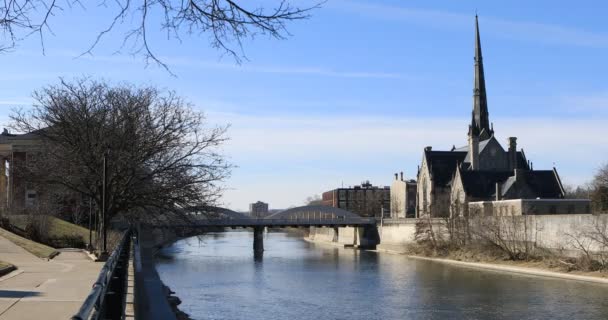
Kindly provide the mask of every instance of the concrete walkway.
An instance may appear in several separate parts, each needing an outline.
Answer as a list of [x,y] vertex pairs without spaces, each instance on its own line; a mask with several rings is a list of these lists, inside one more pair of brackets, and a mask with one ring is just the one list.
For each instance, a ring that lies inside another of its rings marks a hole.
[[68,319],[77,311],[88,294],[102,267],[102,263],[96,263],[90,260],[84,253],[77,251],[63,251],[51,261],[41,260],[0,235],[0,256],[4,261],[15,265],[18,269],[0,279],[0,320],[59,319]]

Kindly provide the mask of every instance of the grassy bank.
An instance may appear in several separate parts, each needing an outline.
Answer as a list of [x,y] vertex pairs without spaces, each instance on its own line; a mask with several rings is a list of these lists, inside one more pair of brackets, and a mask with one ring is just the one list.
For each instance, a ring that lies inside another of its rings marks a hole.
[[4,229],[0,228],[0,235],[31,253],[40,258],[46,259],[50,259],[56,255],[57,251],[53,248],[40,243],[35,242],[17,235],[8,231]]
[[11,272],[16,269],[14,266],[8,263],[1,261],[0,262],[0,277],[1,277]]
[[[84,247],[85,244],[89,242],[89,230],[83,227],[66,221],[52,216],[44,216],[47,227],[45,228],[44,241],[47,244],[54,247]],[[12,225],[22,230],[26,230],[29,221],[27,216],[23,215],[14,215],[9,218]],[[93,241],[95,241],[95,236],[93,233]]]

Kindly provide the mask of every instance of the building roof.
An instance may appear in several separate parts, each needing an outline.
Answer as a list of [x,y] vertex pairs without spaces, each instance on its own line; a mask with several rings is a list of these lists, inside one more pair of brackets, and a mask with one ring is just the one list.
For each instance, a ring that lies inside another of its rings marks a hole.
[[428,167],[435,185],[441,187],[445,187],[450,183],[459,163],[462,163],[467,153],[466,152],[448,151],[439,151],[425,150],[425,156]]
[[43,130],[43,129],[23,134],[13,134],[9,132],[5,128],[4,132],[0,133],[0,143],[6,143],[10,141],[23,140],[37,140],[41,139],[40,131]]
[[[512,188],[517,187],[515,173],[512,171],[474,171],[462,170],[460,173],[462,183],[467,196],[477,198],[495,198],[496,194],[496,183],[500,183],[501,197],[507,195]],[[552,170],[542,170],[536,171],[520,170],[517,179],[522,179],[523,183],[531,193],[525,197],[530,198],[546,198],[554,199],[563,197],[560,184],[555,174]],[[523,184],[519,184],[520,189]]]
[[[553,170],[540,170],[530,171],[526,170],[521,173],[521,176],[526,184],[534,194],[535,198],[562,198],[563,195],[559,180]],[[505,183],[502,189],[502,193],[504,196],[515,183],[515,177],[511,176]]]
[[509,177],[513,175],[513,171],[474,171],[462,170],[460,174],[464,189],[467,195],[468,196],[478,198],[490,198],[494,196],[496,192],[496,183],[500,183],[502,185],[503,182],[507,181]]

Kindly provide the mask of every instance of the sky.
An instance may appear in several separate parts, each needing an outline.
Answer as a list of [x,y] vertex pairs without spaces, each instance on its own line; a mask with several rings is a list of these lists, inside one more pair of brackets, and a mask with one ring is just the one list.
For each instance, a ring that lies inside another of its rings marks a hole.
[[[245,211],[249,203],[261,200],[276,209],[304,204],[306,198],[340,186],[352,186],[368,180],[375,185],[390,185],[395,172],[403,171],[407,179],[415,179],[425,145],[444,150],[465,145],[472,104],[475,11],[479,16],[490,119],[504,148],[509,136],[515,136],[536,170],[556,167],[565,185],[581,185],[591,180],[596,169],[608,160],[608,28],[605,18],[607,1],[450,1],[329,0],[308,19],[288,24],[289,36],[282,41],[263,36],[243,41],[247,59],[240,63],[209,46],[209,35],[186,37],[180,42],[167,40],[166,33],[151,24],[149,35],[153,50],[169,67],[173,74],[119,48],[130,21],[125,22],[103,39],[91,55],[80,56],[108,24],[113,7],[66,8],[50,20],[52,30],[44,35],[44,53],[37,35],[24,39],[14,51],[0,54],[0,124],[6,125],[11,109],[32,106],[32,92],[59,80],[85,76],[117,82],[151,85],[176,91],[206,115],[209,126],[230,125],[228,142],[220,150],[236,167],[224,184],[223,206]],[[292,4],[305,7],[314,2],[293,0]],[[259,0],[270,6],[278,1]]]

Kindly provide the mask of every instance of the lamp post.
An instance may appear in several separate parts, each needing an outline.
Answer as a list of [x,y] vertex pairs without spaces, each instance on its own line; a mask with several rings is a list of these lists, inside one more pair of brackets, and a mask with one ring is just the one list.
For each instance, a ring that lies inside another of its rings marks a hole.
[[89,251],[93,250],[92,249],[92,197],[90,197],[89,202],[89,217],[88,221],[89,229],[89,245],[88,243]]
[[107,228],[106,211],[107,207],[106,202],[107,177],[107,151],[103,157],[103,171],[102,194],[102,228],[103,236],[102,253],[103,257],[108,255],[107,248]]

